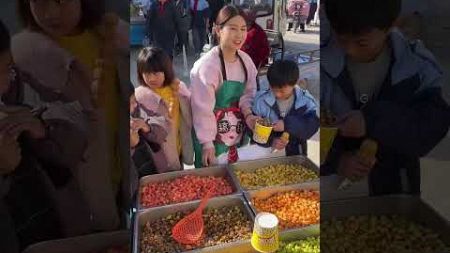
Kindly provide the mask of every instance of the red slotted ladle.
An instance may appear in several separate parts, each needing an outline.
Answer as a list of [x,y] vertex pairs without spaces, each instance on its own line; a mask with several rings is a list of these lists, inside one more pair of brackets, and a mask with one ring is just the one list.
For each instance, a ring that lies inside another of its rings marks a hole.
[[178,242],[186,245],[195,244],[202,239],[204,231],[204,223],[202,214],[205,207],[208,201],[212,194],[211,191],[208,191],[201,201],[200,204],[196,210],[182,219],[173,227],[172,232],[172,237]]

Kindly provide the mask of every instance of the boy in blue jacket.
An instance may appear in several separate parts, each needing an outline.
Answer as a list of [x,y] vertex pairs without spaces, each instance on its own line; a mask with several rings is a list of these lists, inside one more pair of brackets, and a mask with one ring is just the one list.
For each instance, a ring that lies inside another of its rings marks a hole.
[[[321,49],[321,108],[326,108],[336,117],[339,131],[325,163],[321,167],[321,175],[337,174],[356,180],[368,176],[370,195],[410,193],[417,195],[420,191],[420,165],[419,158],[427,154],[447,133],[450,119],[449,108],[441,95],[441,70],[434,57],[420,42],[409,41],[392,26],[400,13],[401,0],[380,1],[376,0],[326,0],[325,11],[333,32],[333,37],[328,44]],[[379,146],[374,162],[365,163],[356,155],[364,138],[374,140]]]
[[[266,146],[270,146],[274,149],[281,150],[285,149],[287,156],[297,155],[302,154],[306,155],[306,141],[317,132],[320,123],[316,112],[317,106],[315,100],[309,92],[300,88],[296,85],[299,79],[299,70],[297,64],[292,61],[285,60],[274,62],[268,69],[267,76],[270,86],[270,90],[259,91],[256,95],[253,108],[254,115],[269,119],[273,124],[273,131]],[[280,138],[283,132],[289,133],[289,142]]]

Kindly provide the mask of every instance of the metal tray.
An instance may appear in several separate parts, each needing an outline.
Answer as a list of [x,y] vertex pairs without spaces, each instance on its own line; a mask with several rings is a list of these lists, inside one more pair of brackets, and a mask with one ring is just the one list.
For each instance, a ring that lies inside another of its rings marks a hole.
[[[140,242],[141,230],[147,221],[155,220],[180,211],[195,210],[201,201],[193,201],[191,202],[181,203],[171,206],[166,206],[148,209],[140,211],[136,214],[133,233],[133,253],[140,253]],[[253,227],[254,216],[248,205],[242,195],[229,195],[227,196],[217,197],[209,200],[206,208],[216,208],[228,206],[239,206],[243,212],[247,214],[248,217],[251,221]],[[190,253],[209,252],[215,252],[222,249],[226,249],[230,247],[234,247],[243,243],[238,241],[236,242],[196,249],[197,250],[185,251]],[[226,250],[221,252],[227,252]]]
[[[138,210],[149,209],[141,206],[141,189],[145,184],[167,181],[175,179],[185,175],[208,176],[224,177],[229,182],[231,186],[233,191],[230,195],[239,194],[241,193],[240,189],[237,185],[230,172],[226,166],[214,166],[216,167],[211,167],[178,171],[160,174],[151,175],[140,178],[138,192],[136,199],[137,199],[137,205]],[[178,204],[177,203],[166,205],[171,206]],[[156,207],[148,207],[151,208],[158,208]]]
[[394,214],[401,215],[413,221],[424,225],[441,235],[441,238],[446,245],[450,245],[450,221],[442,217],[419,197],[404,195],[390,195],[392,196],[370,197],[365,197],[341,200],[321,202],[321,221],[325,221],[334,218],[343,218],[351,216],[364,215],[392,215]]
[[[314,171],[319,177],[319,170],[318,166],[313,163],[310,159],[304,156],[299,155],[297,156],[292,156],[272,158],[256,160],[252,161],[240,162],[230,165],[229,166],[233,179],[242,191],[249,191],[261,189],[266,187],[263,187],[251,190],[242,187],[238,178],[235,173],[235,170],[241,170],[247,172],[254,172],[256,169],[268,166],[282,164],[298,164],[303,166],[307,169]],[[319,182],[320,178],[316,178],[318,179],[307,181],[308,182]]]
[[25,249],[22,253],[43,253],[41,252],[50,253],[89,253],[96,252],[107,249],[109,247],[125,245],[129,244],[131,247],[130,238],[130,231],[126,230],[120,230],[122,231],[107,232],[91,234],[80,236],[62,239],[47,241],[42,242],[34,244]]
[[[318,191],[320,190],[320,186],[319,182],[308,182],[310,183],[305,183],[285,186],[281,186],[265,188],[259,190],[249,191],[244,192],[244,196],[249,204],[250,208],[255,216],[256,216],[258,212],[254,206],[253,207],[252,199],[256,197],[257,198],[261,198],[265,199],[275,194],[295,190],[313,190]],[[305,228],[318,229],[320,224],[314,224],[304,227]],[[298,230],[298,228],[293,228],[295,229],[291,229],[283,230],[288,232]]]
[[[317,226],[315,227],[307,227],[299,229],[295,229],[281,232],[279,236],[281,241],[289,242],[295,240],[299,240],[304,239],[311,236],[316,236],[320,235],[320,230]],[[260,253],[254,249],[251,245],[250,240],[246,240],[238,243],[233,244],[228,247],[215,250],[214,253]]]

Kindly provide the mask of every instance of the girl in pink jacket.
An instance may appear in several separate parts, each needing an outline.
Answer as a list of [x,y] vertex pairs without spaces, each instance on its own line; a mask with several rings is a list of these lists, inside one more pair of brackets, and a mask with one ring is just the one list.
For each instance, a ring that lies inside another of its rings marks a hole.
[[[181,170],[183,169],[182,164],[193,164],[193,147],[191,134],[192,124],[192,119],[190,103],[191,93],[183,82],[175,78],[172,63],[168,54],[159,48],[151,47],[143,48],[138,56],[137,65],[138,79],[140,86],[135,89],[135,95],[138,105],[145,111],[165,118],[167,123],[167,136],[165,142],[161,143],[161,149],[154,152],[153,156],[159,173]],[[147,135],[151,134],[148,131]]]

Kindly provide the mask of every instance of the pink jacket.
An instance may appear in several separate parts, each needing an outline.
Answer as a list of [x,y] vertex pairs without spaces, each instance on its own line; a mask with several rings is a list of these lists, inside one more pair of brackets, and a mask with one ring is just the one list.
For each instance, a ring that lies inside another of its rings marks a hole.
[[294,14],[299,11],[294,7],[296,7],[296,4],[298,4],[302,7],[299,12],[300,16],[304,17],[308,17],[309,16],[310,6],[309,2],[305,0],[289,0],[288,3],[288,14],[289,16],[293,16],[297,14]]
[[[149,88],[144,86],[140,86],[135,89],[135,93],[136,99],[139,105],[146,110],[165,117],[168,121],[168,135],[165,142],[161,143],[161,150],[153,155],[158,161],[154,162],[160,164],[162,159],[166,160],[165,167],[158,166],[158,172],[162,173],[170,171],[181,170],[181,162],[189,165],[193,164],[194,153],[193,152],[193,144],[191,135],[192,125],[192,116],[190,103],[191,93],[184,83],[180,81],[178,96],[180,101],[181,119],[181,124],[180,129],[173,129],[173,126],[169,119],[169,111],[167,106],[159,95],[155,93]],[[178,156],[176,140],[174,135],[174,131],[179,131],[179,138],[181,138],[181,150],[182,162]]]
[[[191,85],[192,97],[191,101],[193,116],[193,125],[200,143],[208,147],[212,147],[217,134],[217,123],[213,111],[216,101],[215,95],[217,90],[221,87],[223,81],[218,47],[215,47],[199,59],[194,65],[191,71]],[[254,97],[256,93],[256,80],[257,70],[251,58],[243,51],[237,52],[243,60],[248,72],[248,79],[243,96],[240,99],[239,105],[242,111],[250,110],[252,106]],[[226,63],[227,80],[245,81],[245,75],[239,60],[233,63]]]

